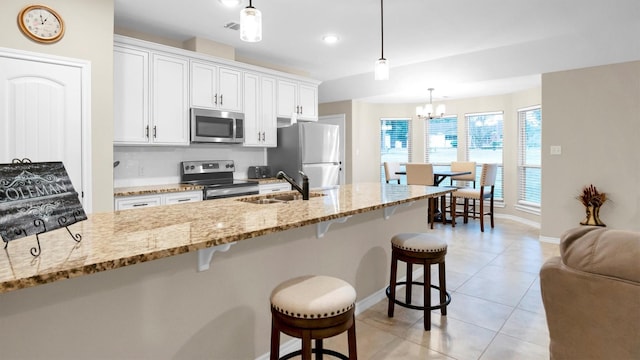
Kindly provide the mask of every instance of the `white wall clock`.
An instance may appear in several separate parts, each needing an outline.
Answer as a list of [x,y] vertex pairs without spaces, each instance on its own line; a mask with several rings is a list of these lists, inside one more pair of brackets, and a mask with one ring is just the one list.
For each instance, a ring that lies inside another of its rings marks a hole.
[[65,30],[64,22],[61,16],[55,10],[43,5],[29,5],[22,9],[18,16],[18,24],[22,32],[27,36],[35,41],[42,43],[54,43],[61,39],[64,34]]

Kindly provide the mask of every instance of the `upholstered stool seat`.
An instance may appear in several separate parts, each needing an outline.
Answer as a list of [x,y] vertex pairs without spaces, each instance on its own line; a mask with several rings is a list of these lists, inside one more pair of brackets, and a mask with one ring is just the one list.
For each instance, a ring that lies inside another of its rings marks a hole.
[[[303,360],[311,359],[311,352],[316,353],[316,359],[321,359],[323,353],[343,359],[357,359],[355,331],[355,306],[356,294],[355,290],[349,283],[337,278],[326,276],[315,276],[311,275],[294,278],[281,283],[273,290],[270,298],[272,315],[271,352],[271,360],[279,359],[280,332],[302,339],[302,349],[289,354],[280,359],[288,359],[301,354]],[[322,340],[339,334],[348,331],[348,339],[349,357],[332,350],[323,348]],[[311,347],[311,339],[315,340],[315,349]]]
[[[445,257],[447,250],[447,242],[436,235],[428,233],[402,233],[396,235],[391,239],[392,249],[390,284],[385,291],[389,299],[388,308],[388,317],[394,317],[394,304],[409,308],[424,311],[424,330],[430,330],[431,322],[431,310],[440,309],[442,316],[447,314],[446,309],[451,300],[450,294],[446,290],[445,267]],[[412,285],[423,285],[424,304],[421,306],[412,304]],[[424,265],[424,282],[416,282],[412,280],[412,264]],[[397,264],[399,260],[405,262],[407,267],[406,281],[397,282]],[[431,274],[430,267],[433,263],[439,265],[439,286],[431,285]],[[432,306],[430,292],[431,288],[439,290],[440,303]],[[405,285],[405,302],[396,299],[396,288],[400,285]]]

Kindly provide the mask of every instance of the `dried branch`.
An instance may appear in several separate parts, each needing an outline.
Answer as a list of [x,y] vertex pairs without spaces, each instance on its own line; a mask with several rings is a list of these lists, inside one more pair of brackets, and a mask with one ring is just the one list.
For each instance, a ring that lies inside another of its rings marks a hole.
[[582,194],[576,197],[585,207],[589,206],[593,206],[598,207],[608,200],[607,199],[606,193],[599,193],[596,187],[592,185],[586,186],[583,189]]

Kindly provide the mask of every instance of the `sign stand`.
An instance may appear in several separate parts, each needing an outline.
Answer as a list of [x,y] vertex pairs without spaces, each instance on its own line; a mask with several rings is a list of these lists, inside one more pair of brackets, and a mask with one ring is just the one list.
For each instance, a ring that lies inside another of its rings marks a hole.
[[64,227],[77,244],[83,239],[80,233],[73,234],[69,226],[77,222],[88,219],[86,215],[62,162],[33,163],[28,159],[14,159],[11,164],[0,164],[0,220],[0,233],[7,249],[9,241],[33,235],[36,237],[37,247],[32,247],[30,251],[32,256],[37,257],[41,254],[40,234]]

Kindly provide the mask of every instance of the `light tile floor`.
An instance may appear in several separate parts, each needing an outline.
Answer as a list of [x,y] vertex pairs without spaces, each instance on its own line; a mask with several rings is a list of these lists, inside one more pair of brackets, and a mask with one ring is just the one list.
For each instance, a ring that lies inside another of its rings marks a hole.
[[[422,312],[396,306],[394,318],[387,318],[387,299],[383,300],[358,315],[356,326],[359,358],[376,360],[407,359],[485,359],[508,360],[549,359],[548,347],[549,339],[539,285],[539,269],[546,259],[559,255],[558,245],[540,242],[538,229],[509,220],[497,219],[494,230],[487,226],[484,233],[480,233],[478,221],[470,220],[468,224],[458,223],[455,228],[438,224],[433,231],[447,238],[446,273],[447,286],[452,297],[447,316],[441,316],[439,310],[433,310],[431,331],[424,331]],[[325,341],[326,347],[335,349],[346,354],[346,335],[340,335]],[[437,266],[432,266],[433,284],[437,283]],[[421,290],[414,291],[415,302],[421,302]],[[437,291],[432,291],[433,303],[437,303]]]

